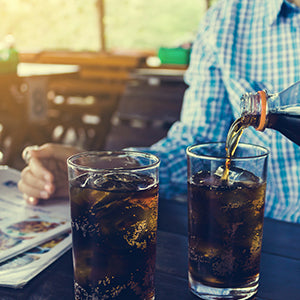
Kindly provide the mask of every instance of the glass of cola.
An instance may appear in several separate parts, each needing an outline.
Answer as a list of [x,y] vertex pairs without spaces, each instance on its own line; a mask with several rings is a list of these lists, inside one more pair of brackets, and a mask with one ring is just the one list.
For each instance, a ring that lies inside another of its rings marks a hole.
[[155,295],[154,280],[156,248],[158,205],[158,170],[160,161],[155,155],[131,151],[105,151],[101,152],[86,152],[75,155],[68,159],[69,188],[71,208],[75,299],[154,299]]
[[[259,146],[239,143],[237,148],[229,163],[226,156],[225,143],[209,143],[187,147],[188,168],[188,267],[189,287],[192,293],[203,299],[247,299],[256,294],[258,287],[263,228],[267,167],[268,150]],[[223,174],[229,166],[229,175],[225,180]]]

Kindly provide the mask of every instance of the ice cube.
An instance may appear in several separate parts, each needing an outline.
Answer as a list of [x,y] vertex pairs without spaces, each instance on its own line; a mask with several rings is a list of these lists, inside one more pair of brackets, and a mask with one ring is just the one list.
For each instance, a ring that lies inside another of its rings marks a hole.
[[219,166],[215,172],[214,175],[216,175],[216,176],[221,178],[223,176],[224,170],[224,166]]
[[153,184],[153,178],[143,175],[139,175],[132,173],[120,172],[115,173],[111,173],[105,174],[100,177],[100,175],[94,182],[95,188],[104,190],[109,191],[134,191],[143,190],[149,187],[149,185]]
[[[230,167],[229,174],[229,184],[231,185],[235,183],[242,183],[245,185],[250,186],[256,183],[260,183],[260,179],[252,173],[246,170],[240,168],[234,167]],[[219,166],[217,170],[215,171],[214,175],[221,178],[224,172],[224,166]]]
[[234,182],[239,182],[243,183],[247,185],[251,185],[260,181],[259,178],[252,173],[246,170],[241,169],[237,168],[232,168],[230,171],[230,173],[229,178]]

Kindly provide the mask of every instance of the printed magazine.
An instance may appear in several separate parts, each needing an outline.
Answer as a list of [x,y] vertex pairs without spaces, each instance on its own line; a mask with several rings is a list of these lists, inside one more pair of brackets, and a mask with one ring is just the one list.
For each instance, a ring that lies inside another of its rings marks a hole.
[[0,285],[2,286],[16,288],[21,288],[39,273],[52,263],[59,257],[71,248],[71,233],[69,232],[61,235],[51,240],[31,249],[12,258],[0,263]]
[[[7,276],[2,273],[9,272],[9,268],[22,260],[31,261],[30,265],[35,266],[35,272],[40,271],[61,255],[71,247],[70,224],[70,215],[68,199],[61,199],[44,201],[43,203],[36,206],[31,206],[26,203],[17,187],[17,183],[20,177],[20,172],[6,166],[0,166],[0,279],[1,277],[0,285],[3,284],[2,279]],[[32,255],[32,251],[36,251],[35,247],[41,247],[47,242],[52,244],[53,248],[47,248],[46,255],[37,257]],[[25,251],[27,254],[20,257]],[[26,270],[30,269],[28,263]]]

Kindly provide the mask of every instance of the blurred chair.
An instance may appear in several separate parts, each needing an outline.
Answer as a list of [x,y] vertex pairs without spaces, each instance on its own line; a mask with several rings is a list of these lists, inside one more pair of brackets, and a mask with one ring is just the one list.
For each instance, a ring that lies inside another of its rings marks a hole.
[[21,85],[16,74],[10,73],[12,74],[1,74],[0,77],[0,143],[1,159],[1,163],[4,164],[8,163],[14,155],[15,147],[15,141],[20,139],[20,130],[23,118],[24,107],[25,107],[22,93],[20,92],[21,88],[20,87]]
[[14,73],[0,74],[0,150],[2,153],[2,159],[1,163],[4,164],[12,165],[16,156],[20,154],[20,148],[24,138],[26,123],[27,125],[27,116],[26,91],[26,86],[22,79],[21,79]]
[[67,77],[50,81],[49,86],[49,120],[53,131],[52,140],[56,142],[81,146],[88,150],[96,150],[104,147],[106,137],[111,125],[111,118],[118,104],[120,97],[124,91],[126,83],[129,77],[129,73],[139,65],[140,61],[140,57],[104,54],[91,56],[82,54],[82,57],[75,57],[66,62],[72,63],[79,62],[80,69],[78,77]]
[[117,109],[112,119],[112,126],[106,140],[105,149],[110,150],[119,150],[125,147],[132,146],[149,146],[160,139],[166,136],[168,130],[173,123],[179,119],[184,92],[187,87],[183,80],[183,71],[167,70],[159,70],[141,69],[132,73],[125,90],[121,98]]
[[47,99],[44,98],[47,93],[47,80],[43,78],[23,78],[14,73],[0,74],[0,150],[2,154],[2,162],[0,163],[15,167],[21,160],[21,154],[23,149],[30,144],[41,144],[49,140],[50,132],[47,126]]

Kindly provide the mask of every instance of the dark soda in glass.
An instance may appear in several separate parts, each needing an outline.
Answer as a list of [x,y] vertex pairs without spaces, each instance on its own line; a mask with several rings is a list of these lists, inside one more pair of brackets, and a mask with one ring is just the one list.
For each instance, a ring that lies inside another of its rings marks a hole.
[[189,212],[189,271],[190,281],[199,282],[207,286],[219,288],[231,288],[247,286],[258,281],[263,228],[264,208],[266,182],[249,172],[238,168],[231,167],[228,181],[222,180],[223,168],[213,174],[209,171],[200,171],[193,175],[188,182]]
[[158,184],[150,176],[133,174],[122,171],[116,171],[101,175],[82,175],[70,181],[70,191],[73,243],[75,299],[154,299],[155,292],[154,287],[154,277],[156,249],[157,216]]

